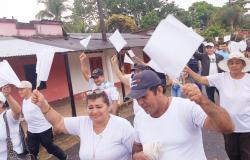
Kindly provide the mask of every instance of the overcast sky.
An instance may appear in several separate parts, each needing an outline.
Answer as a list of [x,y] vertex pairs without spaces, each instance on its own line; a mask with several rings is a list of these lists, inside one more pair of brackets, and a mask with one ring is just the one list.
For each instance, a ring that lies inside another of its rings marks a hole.
[[[20,22],[28,22],[31,20],[35,20],[35,16],[43,7],[43,5],[37,3],[37,0],[0,0],[0,18],[4,17],[8,18],[12,18],[12,16]],[[203,0],[171,0],[173,1],[182,8],[186,9],[194,2],[201,1]],[[207,2],[212,4],[215,6],[221,6],[225,4],[225,2],[228,2],[228,0],[206,0]],[[72,1],[74,0],[70,0]]]

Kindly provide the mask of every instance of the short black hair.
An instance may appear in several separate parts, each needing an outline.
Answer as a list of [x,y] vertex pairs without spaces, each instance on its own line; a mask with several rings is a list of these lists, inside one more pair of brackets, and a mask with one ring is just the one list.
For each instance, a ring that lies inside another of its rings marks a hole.
[[105,91],[95,92],[94,90],[91,94],[87,94],[86,102],[88,103],[89,100],[96,100],[98,98],[103,98],[103,101],[108,107],[110,104],[108,96]]
[[[161,84],[159,84],[157,85],[149,88],[150,92],[151,91],[156,95],[158,87],[161,86],[163,88]],[[164,95],[164,92],[163,93]]]

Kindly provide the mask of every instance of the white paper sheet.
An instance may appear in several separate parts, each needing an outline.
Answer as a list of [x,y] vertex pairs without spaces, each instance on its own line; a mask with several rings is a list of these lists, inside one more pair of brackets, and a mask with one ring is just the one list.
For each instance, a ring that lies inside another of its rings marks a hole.
[[179,21],[170,14],[168,17],[160,22],[144,49],[148,56],[163,69],[164,73],[168,75],[172,80],[178,77],[183,69],[197,49],[204,39],[204,38],[199,35],[193,31],[192,31],[186,26]]
[[124,59],[124,63],[128,63],[133,65],[134,63],[129,57],[126,53],[125,55]]
[[164,73],[164,71],[165,70],[161,69],[161,67],[152,60],[151,60],[146,64],[155,70],[156,71],[162,73]]
[[228,36],[224,36],[224,42],[227,42],[231,40],[231,35],[226,35]]
[[92,37],[91,35],[86,38],[80,41],[80,43],[83,47],[84,45],[85,50],[86,49],[88,45],[90,40]]
[[18,87],[19,85],[20,87],[20,81],[16,74],[12,68],[6,60],[2,60],[4,61],[0,62],[0,87],[1,87],[7,84],[12,84]]
[[135,57],[135,55],[133,51],[132,50],[128,50],[128,53],[130,57]]
[[39,87],[41,81],[47,81],[49,76],[50,71],[52,64],[55,52],[53,49],[48,47],[49,48],[44,49],[43,52],[40,52],[36,54],[37,58],[36,72],[37,74],[37,86],[35,87]]
[[219,41],[219,37],[215,37],[215,41],[218,42]]
[[122,49],[127,43],[120,33],[118,29],[117,29],[109,38],[110,41],[113,45],[117,51],[119,53]]

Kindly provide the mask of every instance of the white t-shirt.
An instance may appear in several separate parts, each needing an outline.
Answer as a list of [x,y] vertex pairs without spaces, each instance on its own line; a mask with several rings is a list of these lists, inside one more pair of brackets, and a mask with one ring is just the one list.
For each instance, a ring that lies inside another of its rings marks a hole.
[[99,86],[96,85],[93,78],[90,78],[89,80],[89,84],[90,90],[97,90],[95,89],[105,90],[108,95],[108,97],[110,101],[114,101],[119,100],[119,93],[117,89],[113,84],[108,81],[105,81]]
[[76,135],[80,137],[80,145],[79,156],[81,160],[88,160],[92,159],[101,160],[132,160],[132,148],[134,141],[135,137],[135,133],[133,128],[129,122],[125,119],[112,115],[110,115],[109,121],[106,127],[103,132],[98,135],[93,131],[93,124],[91,119],[87,116],[76,117],[66,118],[64,120],[65,127],[69,134]]
[[215,54],[211,54],[213,55],[208,55],[210,60],[210,62],[209,75],[211,75],[217,73],[218,73],[217,65],[216,62],[216,58]]
[[228,111],[231,116],[232,119],[235,124],[235,132],[250,132],[250,74],[246,73],[242,79],[233,79],[228,71],[223,73],[220,73],[212,75],[207,77],[209,82],[210,87],[211,86],[215,86],[219,91],[220,95],[220,105]]
[[234,41],[230,41],[229,45],[228,43],[228,48],[230,52],[230,53],[235,52],[242,52],[246,50],[247,45],[245,41],[236,42]]
[[[13,149],[18,153],[22,153],[23,151],[23,149],[21,141],[19,134],[19,121],[14,119],[13,115],[11,110],[7,110],[6,115],[7,118],[10,131],[10,134],[11,140],[13,144]],[[7,139],[6,126],[4,120],[3,115],[5,112],[2,112],[0,115],[0,159],[2,160],[6,160],[7,158],[7,148],[6,137]]]
[[170,105],[166,112],[162,116],[158,118],[154,118],[149,115],[145,114],[139,117],[135,117],[134,125],[137,136],[135,141],[142,144],[155,143],[159,142],[161,146],[159,160],[207,160],[204,152],[202,138],[202,134],[201,129],[207,116],[201,107],[187,99],[177,97],[173,97]]
[[31,102],[31,98],[27,99],[25,99],[23,100],[22,109],[23,114],[26,121],[28,125],[28,131],[32,133],[40,133],[49,129],[52,127],[51,125],[46,119],[42,113],[39,107]]

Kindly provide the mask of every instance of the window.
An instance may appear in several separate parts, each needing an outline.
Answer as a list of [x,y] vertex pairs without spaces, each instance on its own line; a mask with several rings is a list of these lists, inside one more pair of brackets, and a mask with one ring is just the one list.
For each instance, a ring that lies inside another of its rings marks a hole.
[[[37,77],[36,70],[36,65],[34,64],[30,64],[28,65],[24,65],[24,69],[26,80],[32,83],[33,90],[36,86],[36,81]],[[39,90],[46,89],[47,87],[45,80],[44,82],[43,80],[38,88]]]

